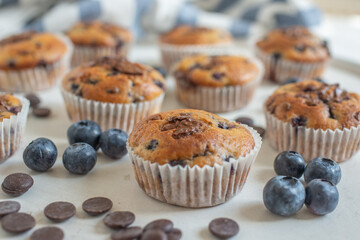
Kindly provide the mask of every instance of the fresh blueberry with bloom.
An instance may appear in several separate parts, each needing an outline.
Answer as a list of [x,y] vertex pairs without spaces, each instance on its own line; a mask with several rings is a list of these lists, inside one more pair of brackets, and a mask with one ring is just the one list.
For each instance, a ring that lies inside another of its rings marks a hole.
[[274,169],[277,175],[291,176],[293,177],[300,178],[304,172],[305,168],[305,161],[303,157],[298,153],[293,151],[284,151],[277,155],[274,162]]
[[127,154],[126,144],[128,137],[127,133],[119,129],[109,129],[101,134],[100,142],[100,146],[103,153],[107,156],[114,159],[119,159],[123,157],[123,156]]
[[265,186],[263,190],[263,200],[266,207],[269,210],[273,213],[282,216],[289,216],[293,215],[299,211],[302,207],[304,203],[305,199],[305,190],[301,182],[296,178],[289,176],[276,176],[269,181]]
[[318,215],[325,215],[334,211],[338,204],[339,198],[339,194],[337,189],[335,185],[330,182],[326,180],[320,179],[314,179],[307,184],[305,189],[306,193],[305,205],[313,214]]
[[311,160],[307,165],[305,169],[304,176],[305,182],[307,183],[314,179],[324,179],[329,181],[336,186],[339,182],[341,178],[341,170],[339,165],[335,162],[327,158],[319,157]]
[[75,143],[71,145],[65,150],[65,151],[63,155],[63,164],[66,169],[71,173],[76,174],[86,174],[91,171],[94,167],[96,163],[97,159],[97,154],[94,148],[90,145],[86,143]]
[[30,143],[26,148],[23,153],[23,160],[27,167],[35,171],[42,172],[44,172],[51,168],[54,165],[57,158],[57,154],[58,154],[57,148],[53,142],[49,139],[45,138],[38,138]]
[[89,120],[82,120],[73,124],[68,128],[67,133],[67,137],[70,145],[71,144],[80,142],[84,142],[87,143],[97,150],[99,147],[100,136],[102,132],[101,128],[100,127],[96,122]]

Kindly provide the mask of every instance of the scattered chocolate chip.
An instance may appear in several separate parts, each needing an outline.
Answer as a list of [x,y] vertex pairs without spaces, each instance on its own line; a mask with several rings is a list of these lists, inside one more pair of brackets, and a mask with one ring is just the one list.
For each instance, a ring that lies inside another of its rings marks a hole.
[[239,117],[235,119],[235,122],[248,125],[249,126],[253,126],[254,124],[254,120],[252,118],[244,117]]
[[95,216],[100,215],[108,211],[112,208],[113,204],[111,200],[107,198],[103,197],[96,197],[88,199],[84,203],[83,201],[82,207],[85,212],[92,216]]
[[147,150],[155,150],[157,147],[159,143],[157,140],[153,139],[152,139],[148,145],[146,147]]
[[144,227],[144,231],[146,231],[152,229],[159,229],[165,232],[170,232],[173,228],[173,222],[171,220],[165,219],[157,219],[159,220],[155,220],[149,223]]
[[141,239],[142,240],[167,240],[167,236],[162,230],[158,229],[150,229],[152,230],[145,231],[142,236]]
[[116,232],[115,232],[111,235],[111,239],[114,240],[129,240],[138,239],[142,234],[142,228],[138,227],[131,227],[123,229],[122,229]]
[[46,226],[48,227],[43,227],[38,229],[31,234],[30,239],[31,240],[60,240],[64,239],[64,233],[60,228],[51,226]]
[[51,220],[55,222],[62,222],[74,216],[76,212],[76,208],[75,207],[72,203],[68,202],[58,201],[59,202],[55,202],[51,203],[45,207],[44,211],[44,215]]
[[238,234],[239,230],[239,226],[234,220],[227,218],[217,218],[213,220],[212,220],[209,225],[209,231],[215,236],[221,239],[225,239],[230,238]]
[[306,123],[307,119],[305,117],[301,116],[297,117],[295,117],[291,119],[291,123],[293,127],[304,126],[306,126]]
[[51,114],[51,110],[48,108],[43,107],[41,108],[37,108],[33,109],[32,114],[33,112],[33,115],[39,118],[43,118],[47,117]]
[[265,133],[265,129],[261,127],[257,126],[252,126],[259,134],[261,137],[264,137]]
[[214,73],[212,74],[212,78],[215,78],[213,79],[220,81],[218,80],[222,80],[220,79],[225,76],[225,73]]
[[182,236],[182,231],[180,229],[174,228],[168,233],[167,234],[167,240],[180,240]]
[[19,211],[21,207],[20,203],[19,203],[15,201],[3,201],[1,202],[0,203],[0,218],[4,216],[9,214],[18,212]]
[[3,229],[8,232],[15,233],[21,233],[27,231],[31,229],[35,226],[35,220],[31,215],[24,213],[12,213],[2,218],[1,223]]
[[9,195],[13,196],[14,197],[19,196],[23,194],[29,190],[32,186],[34,182],[31,176],[27,174],[21,173],[15,173],[8,175],[4,180],[2,184],[2,190]]
[[29,100],[30,104],[30,107],[34,108],[38,106],[39,105],[41,101],[39,97],[35,94],[31,93],[32,94],[27,94],[25,97]]
[[125,228],[132,224],[135,220],[135,216],[132,212],[126,211],[115,211],[117,212],[110,213],[105,216],[104,221],[103,219],[104,224],[110,228],[116,229]]

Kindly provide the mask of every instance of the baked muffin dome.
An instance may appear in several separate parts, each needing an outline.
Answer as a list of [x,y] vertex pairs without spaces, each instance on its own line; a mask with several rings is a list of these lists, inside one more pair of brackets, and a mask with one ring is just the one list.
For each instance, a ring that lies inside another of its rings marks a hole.
[[19,99],[10,94],[3,94],[1,95],[0,96],[0,122],[1,122],[5,119],[9,119],[11,116],[16,115],[21,111],[22,107],[21,103]]
[[113,24],[108,23],[104,23],[97,21],[91,21],[89,22],[80,22],[75,25],[66,33],[73,43],[77,45],[94,46],[120,47],[125,43],[132,41],[132,36],[130,32],[126,29]]
[[279,57],[290,60],[300,62],[320,62],[328,59],[330,55],[327,43],[311,33],[307,28],[299,26],[277,29],[270,32],[261,40],[256,43],[258,48],[260,48],[264,52],[268,54],[275,54]]
[[117,103],[133,103],[152,100],[164,93],[165,87],[165,82],[163,77],[159,72],[152,68],[138,63],[132,63],[123,58],[114,58],[104,57],[95,61],[78,67],[74,69],[65,76],[62,85],[65,90],[83,98],[102,102]]
[[224,161],[229,161],[230,158],[236,158],[247,154],[255,147],[255,142],[250,132],[244,127],[237,123],[229,121],[214,114],[199,110],[184,109],[164,112],[148,117],[137,124],[134,128],[129,137],[128,144],[135,154],[153,163],[157,163],[161,165],[168,164],[172,166],[178,165],[185,166],[185,165],[202,167],[207,165],[212,167],[216,164],[222,165]]
[[232,43],[233,39],[230,33],[224,30],[217,29],[213,29],[202,27],[183,25],[175,28],[169,32],[163,34],[160,38],[160,42],[168,44],[181,45],[209,45],[213,44]]
[[331,129],[331,130],[355,127],[360,125],[360,97],[358,94],[345,91],[340,88],[338,84],[334,84],[330,85],[319,81],[311,80],[307,80],[299,82],[285,85],[277,89],[266,101],[266,109],[277,118],[283,121],[291,123],[294,126],[305,126],[308,128],[320,129],[325,130]]
[[49,33],[37,33],[33,31],[11,36],[0,41],[0,70],[18,70],[37,67],[45,67],[49,64],[54,63],[62,59],[67,50],[66,45],[58,38],[54,35]]
[[209,56],[199,55],[185,58],[178,63],[174,69],[174,73],[177,79],[181,79],[184,84],[205,86],[210,87],[220,87],[238,85],[243,85],[257,78],[259,73],[259,70],[255,64],[245,57],[235,56]]

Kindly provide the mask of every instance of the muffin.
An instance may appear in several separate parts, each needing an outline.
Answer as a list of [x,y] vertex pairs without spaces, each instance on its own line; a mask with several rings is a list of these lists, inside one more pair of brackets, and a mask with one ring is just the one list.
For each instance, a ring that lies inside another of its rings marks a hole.
[[37,33],[32,31],[16,35],[11,36],[0,41],[0,89],[9,92],[32,92],[40,90],[48,89],[55,85],[60,78],[68,71],[70,58],[72,51],[72,43],[64,36],[56,34],[44,33]]
[[160,201],[180,206],[197,208],[214,206],[225,202],[239,193],[244,185],[251,167],[261,146],[261,139],[258,133],[248,126],[229,121],[214,114],[199,110],[183,109],[164,112],[149,117],[136,124],[129,137],[127,148],[133,165],[137,182],[146,194]]
[[176,80],[177,90],[177,94],[180,101],[188,107],[197,109],[201,109],[212,112],[226,112],[239,109],[247,105],[251,100],[255,91],[263,76],[263,65],[257,60],[239,56],[212,56],[198,55],[184,58],[174,68],[174,76]]
[[328,61],[330,58],[330,54],[327,42],[322,40],[313,34],[305,27],[296,26],[286,28],[276,29],[270,32],[261,40],[256,43],[256,54],[264,63],[266,71],[265,72],[265,78],[280,83],[285,81],[291,77],[298,77],[304,79],[308,79],[317,77],[321,77]]
[[334,84],[330,85],[323,82],[312,80],[304,80],[304,81],[285,85],[277,89],[267,100],[265,104],[265,111],[267,126],[267,136],[271,139],[270,143],[277,151],[293,150],[301,154],[307,161],[320,156],[329,158],[337,162],[342,162],[352,157],[360,147],[360,97],[358,94],[349,92],[340,88],[338,84]]
[[66,34],[70,38],[74,45],[74,53],[72,59],[72,66],[76,66],[83,63],[91,61],[103,56],[114,57],[126,57],[132,40],[132,34],[128,30],[110,23],[104,23],[97,21],[91,21],[89,22],[80,22],[73,26]]
[[92,120],[98,123],[103,130],[111,128],[119,128],[127,132],[131,130],[134,124],[140,120],[152,114],[159,112],[164,97],[165,85],[164,79],[160,73],[152,68],[138,63],[132,63],[123,58],[116,58],[102,57],[93,62],[88,63],[75,68],[64,77],[62,84],[62,93],[69,116],[72,121],[86,120]]
[[182,25],[177,27],[169,32],[162,35],[159,40],[160,49],[161,51],[162,61],[166,70],[169,72],[172,65],[182,59],[183,57],[200,54],[206,54],[211,55],[228,53],[231,46],[233,42],[233,39],[230,33],[224,30],[184,25]]
[[0,94],[0,127],[1,125],[0,134],[0,163],[4,161],[14,154],[19,147],[24,133],[29,107],[29,101],[22,97],[16,97],[10,94]]

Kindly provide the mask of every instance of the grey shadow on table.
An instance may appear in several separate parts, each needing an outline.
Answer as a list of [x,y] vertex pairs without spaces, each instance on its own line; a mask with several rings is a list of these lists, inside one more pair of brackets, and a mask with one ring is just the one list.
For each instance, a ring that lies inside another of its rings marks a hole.
[[287,219],[288,218],[284,217],[278,216],[272,213],[266,209],[265,205],[261,202],[255,202],[253,203],[247,204],[240,207],[239,215],[240,213],[241,217],[243,217],[250,221],[259,222],[264,222],[283,221]]
[[269,139],[265,138],[263,141],[260,151],[255,161],[255,165],[260,166],[265,166],[270,167],[272,168],[274,160],[277,155],[277,152],[270,146]]

